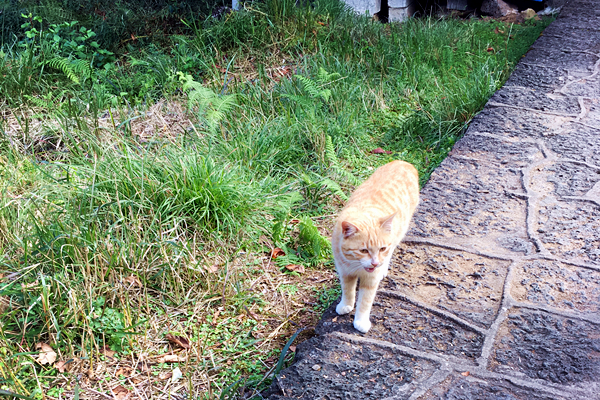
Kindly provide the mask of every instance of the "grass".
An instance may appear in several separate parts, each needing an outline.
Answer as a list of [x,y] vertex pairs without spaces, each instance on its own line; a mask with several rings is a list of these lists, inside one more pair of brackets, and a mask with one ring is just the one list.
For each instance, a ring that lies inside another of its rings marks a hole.
[[[294,6],[292,1],[247,2],[243,10],[220,18],[186,19],[182,30],[148,38],[125,39],[110,48],[87,26],[69,21],[46,21],[33,14],[25,17],[21,34],[4,40],[0,53],[0,270],[0,390],[34,398],[58,398],[83,391],[89,396],[166,398],[170,395],[206,399],[248,398],[269,384],[273,372],[282,366],[281,350],[296,330],[313,325],[339,294],[327,239],[335,215],[353,188],[378,166],[397,158],[409,161],[420,170],[422,183],[443,159],[474,116],[508,76],[518,60],[551,19],[512,25],[492,20],[431,17],[386,25],[349,13],[337,0],[316,1],[312,7]],[[44,363],[36,344],[49,343],[57,359]],[[388,153],[373,154],[379,146]]]

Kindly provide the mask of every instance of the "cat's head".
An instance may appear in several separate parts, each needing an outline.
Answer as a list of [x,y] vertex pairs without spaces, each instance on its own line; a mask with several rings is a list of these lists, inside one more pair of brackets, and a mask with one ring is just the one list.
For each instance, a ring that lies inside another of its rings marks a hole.
[[342,231],[341,250],[344,256],[347,260],[356,261],[368,272],[373,272],[377,267],[381,266],[384,260],[394,249],[392,248],[395,238],[393,227],[394,213],[391,216],[385,217],[370,224],[358,226],[348,221],[343,221],[341,224]]

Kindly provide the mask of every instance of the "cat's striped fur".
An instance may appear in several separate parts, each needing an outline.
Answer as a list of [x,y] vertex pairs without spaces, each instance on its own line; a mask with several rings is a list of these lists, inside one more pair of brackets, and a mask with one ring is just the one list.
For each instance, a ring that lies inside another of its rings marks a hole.
[[418,172],[411,164],[401,161],[393,161],[379,168],[362,184],[354,192],[337,218],[332,237],[332,245],[335,265],[338,272],[342,288],[342,299],[336,309],[338,314],[347,314],[354,308],[357,279],[359,283],[357,309],[354,320],[354,327],[361,332],[367,332],[371,326],[369,316],[379,282],[387,275],[389,264],[394,250],[407,232],[411,218],[418,203],[419,195]]

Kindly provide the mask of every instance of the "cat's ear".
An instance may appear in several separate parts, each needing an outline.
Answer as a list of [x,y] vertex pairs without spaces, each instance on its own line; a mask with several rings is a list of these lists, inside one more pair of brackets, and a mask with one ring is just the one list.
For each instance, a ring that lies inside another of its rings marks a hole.
[[341,225],[342,225],[342,229],[344,237],[344,239],[346,239],[358,232],[358,228],[354,225],[346,221],[343,221]]
[[397,213],[395,213],[387,217],[381,219],[381,229],[388,233],[391,233],[392,231],[393,224],[393,220]]

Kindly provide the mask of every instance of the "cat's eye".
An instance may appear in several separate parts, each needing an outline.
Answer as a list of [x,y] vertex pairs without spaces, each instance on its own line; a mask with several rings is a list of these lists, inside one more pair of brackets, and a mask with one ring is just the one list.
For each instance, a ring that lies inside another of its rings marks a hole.
[[364,254],[368,254],[369,252],[369,250],[365,248],[366,249],[360,249],[360,252]]
[[386,247],[381,247],[380,250],[382,252],[383,252],[388,248]]

